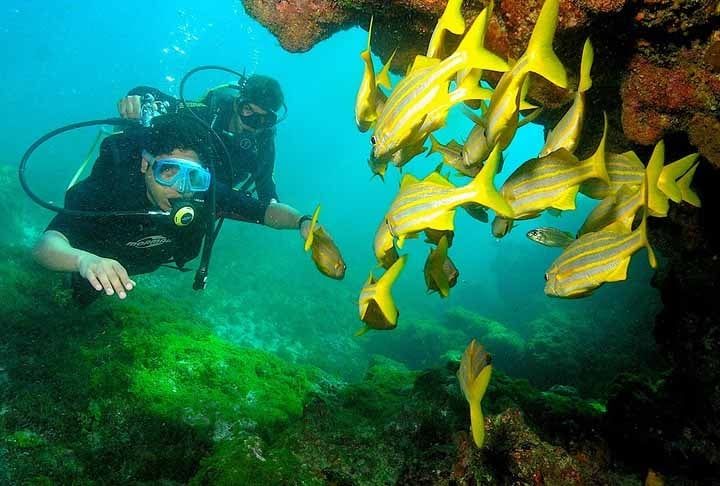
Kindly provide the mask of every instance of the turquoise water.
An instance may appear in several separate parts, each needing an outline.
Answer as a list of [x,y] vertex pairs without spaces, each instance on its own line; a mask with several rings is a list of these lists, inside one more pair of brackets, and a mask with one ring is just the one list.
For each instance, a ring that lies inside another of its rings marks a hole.
[[[269,272],[258,283],[272,293],[283,293],[289,301],[307,299],[308,288],[343,297],[336,304],[334,331],[352,333],[359,327],[354,299],[373,266],[372,237],[396,191],[400,174],[391,167],[384,184],[368,171],[369,135],[357,132],[353,117],[354,96],[364,67],[358,55],[366,43],[366,31],[356,28],[339,33],[303,54],[288,54],[265,28],[246,15],[238,2],[180,2],[168,7],[150,9],[139,4],[60,3],[50,7],[40,2],[6,2],[1,34],[7,58],[1,66],[6,94],[5,163],[13,164],[33,140],[50,129],[72,122],[115,116],[115,103],[129,88],[145,83],[177,95],[182,76],[194,66],[213,64],[270,75],[282,81],[290,116],[278,127],[276,181],[281,199],[307,213],[322,203],[322,221],[340,245],[349,268],[343,282],[328,281],[314,270],[308,255],[302,254],[297,236],[235,223],[226,224],[216,252],[210,285],[222,290],[233,277],[223,274],[224,262],[236,260],[242,271],[252,273],[254,264],[267,260]],[[607,327],[615,328],[619,314],[630,321],[644,318],[658,302],[649,280],[651,274],[643,251],[634,257],[628,282],[606,285],[589,298],[573,301],[550,299],[543,295],[544,271],[559,252],[528,241],[523,234],[534,227],[549,225],[575,232],[593,202],[579,196],[578,211],[523,222],[502,241],[491,237],[488,224],[479,223],[460,210],[456,217],[456,236],[450,253],[460,271],[460,280],[447,300],[425,293],[422,268],[428,248],[419,240],[408,242],[409,263],[394,289],[397,304],[401,312],[400,329],[423,317],[443,321],[446,310],[460,306],[526,334],[529,323],[551,312],[570,316],[561,326],[571,326],[580,319],[591,321],[600,336]],[[93,142],[97,129],[89,128],[58,137],[38,151],[27,174],[46,198],[59,201],[66,183]],[[505,154],[506,165],[497,183],[523,161],[533,156],[542,144],[541,128],[532,124],[522,128]],[[224,73],[201,73],[188,80],[187,96],[199,95],[208,87],[230,80]],[[462,139],[469,126],[460,111],[452,113],[447,127],[438,133],[439,140]],[[439,155],[420,156],[403,169],[423,177],[439,163]],[[393,340],[392,332],[370,337],[368,341]],[[188,276],[175,277],[190,286]]]
[[[652,353],[652,318],[660,304],[643,250],[633,258],[628,281],[606,285],[589,298],[573,300],[549,299],[543,292],[545,270],[560,251],[539,246],[524,237],[527,230],[548,224],[574,233],[594,203],[580,196],[577,211],[523,222],[503,240],[494,239],[488,226],[459,211],[456,217],[456,236],[450,253],[461,274],[448,299],[426,293],[422,270],[428,247],[420,240],[410,240],[402,251],[410,253],[408,265],[392,291],[401,314],[397,330],[354,338],[353,334],[362,324],[357,317],[357,295],[375,264],[371,239],[397,189],[401,174],[391,167],[384,183],[371,175],[366,163],[370,148],[369,134],[358,133],[354,121],[354,98],[364,68],[358,54],[366,46],[366,31],[356,28],[339,33],[303,54],[287,54],[269,32],[245,14],[239,2],[175,2],[152,7],[143,2],[68,2],[8,1],[1,6],[0,35],[4,53],[0,71],[5,91],[2,163],[15,167],[28,145],[47,131],[72,122],[116,116],[115,103],[128,89],[145,83],[177,95],[181,76],[198,65],[215,64],[277,77],[284,89],[290,116],[278,126],[276,178],[280,199],[307,214],[322,203],[321,220],[343,252],[348,268],[344,281],[332,281],[318,273],[296,232],[279,232],[252,225],[226,222],[215,250],[208,289],[201,293],[191,290],[192,274],[163,269],[151,276],[142,276],[129,301],[156,291],[180,311],[190,308],[211,322],[215,333],[230,342],[266,350],[291,362],[314,364],[341,380],[356,381],[363,376],[372,355],[383,354],[415,370],[445,363],[447,352],[461,352],[473,336],[485,342],[499,368],[544,390],[555,384],[575,386],[584,396],[599,398],[615,372],[645,367]],[[43,197],[57,201],[98,132],[94,127],[58,137],[37,151],[27,175]],[[522,128],[505,154],[506,164],[497,185],[519,164],[535,155],[542,145],[542,130],[535,125]],[[221,73],[202,73],[189,80],[187,97],[192,98],[211,86],[231,80]],[[438,133],[439,140],[462,139],[470,126],[459,111],[451,114],[447,127]],[[46,210],[28,211],[25,234],[35,235],[53,215]],[[439,155],[414,159],[404,170],[423,177],[439,163]],[[465,312],[500,324],[491,334],[486,327],[462,321]]]

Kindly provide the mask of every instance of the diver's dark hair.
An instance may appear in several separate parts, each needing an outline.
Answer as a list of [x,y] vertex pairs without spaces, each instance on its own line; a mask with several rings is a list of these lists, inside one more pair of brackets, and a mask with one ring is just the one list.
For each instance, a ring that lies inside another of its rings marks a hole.
[[241,96],[243,100],[257,105],[265,109],[277,112],[284,104],[284,97],[279,82],[273,78],[262,75],[254,74],[240,80],[241,90]]
[[212,156],[212,142],[208,129],[190,115],[178,113],[156,116],[153,120],[146,139],[145,147],[152,155],[168,154],[174,150],[192,150],[196,152],[203,163],[207,164]]

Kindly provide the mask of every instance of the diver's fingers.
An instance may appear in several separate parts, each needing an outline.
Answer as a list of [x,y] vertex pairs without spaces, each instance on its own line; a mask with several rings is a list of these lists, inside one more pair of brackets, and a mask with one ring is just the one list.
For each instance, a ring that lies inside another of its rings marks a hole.
[[126,118],[131,118],[135,119],[140,117],[140,112],[141,102],[140,96],[136,95],[127,96],[119,100],[117,104],[118,111],[121,117]]
[[103,290],[103,286],[95,274],[92,270],[89,270],[84,276],[86,279],[95,290],[99,291]]
[[115,292],[110,276],[105,272],[100,272],[97,277],[101,284],[107,296],[108,295],[113,295]]
[[133,289],[136,284],[129,276],[126,270],[119,262],[115,262],[114,267],[115,272],[120,282],[120,288],[115,288],[121,298],[124,298],[125,290],[129,291]]

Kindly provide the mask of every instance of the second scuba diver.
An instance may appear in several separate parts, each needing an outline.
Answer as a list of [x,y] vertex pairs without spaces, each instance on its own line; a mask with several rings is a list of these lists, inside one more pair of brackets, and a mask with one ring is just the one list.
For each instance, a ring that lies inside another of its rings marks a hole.
[[[198,255],[209,225],[213,223],[216,216],[262,224],[277,229],[299,229],[303,238],[307,240],[311,217],[303,215],[290,206],[273,201],[258,199],[243,191],[235,191],[220,180],[214,181],[215,215],[203,210],[211,190],[211,172],[207,168],[207,161],[217,159],[207,128],[186,114],[169,114],[154,118],[150,127],[133,126],[106,138],[102,143],[99,156],[89,176],[69,189],[65,197],[65,209],[104,213],[102,217],[87,217],[60,212],[50,223],[34,249],[35,260],[48,269],[73,273],[74,298],[82,305],[90,303],[102,292],[124,298],[135,285],[131,275],[151,272],[165,264],[173,264],[179,268]],[[153,215],[158,210],[171,213],[171,217]]]

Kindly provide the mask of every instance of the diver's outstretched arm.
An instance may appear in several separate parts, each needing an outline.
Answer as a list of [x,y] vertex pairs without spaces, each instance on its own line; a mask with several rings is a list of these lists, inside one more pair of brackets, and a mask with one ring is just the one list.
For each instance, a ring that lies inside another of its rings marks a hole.
[[104,290],[107,295],[117,294],[120,299],[124,299],[129,291],[135,287],[135,283],[129,276],[125,268],[115,260],[101,257],[92,253],[72,247],[66,236],[56,230],[47,230],[33,249],[33,256],[36,262],[49,270],[68,272],[78,272],[98,291]]

